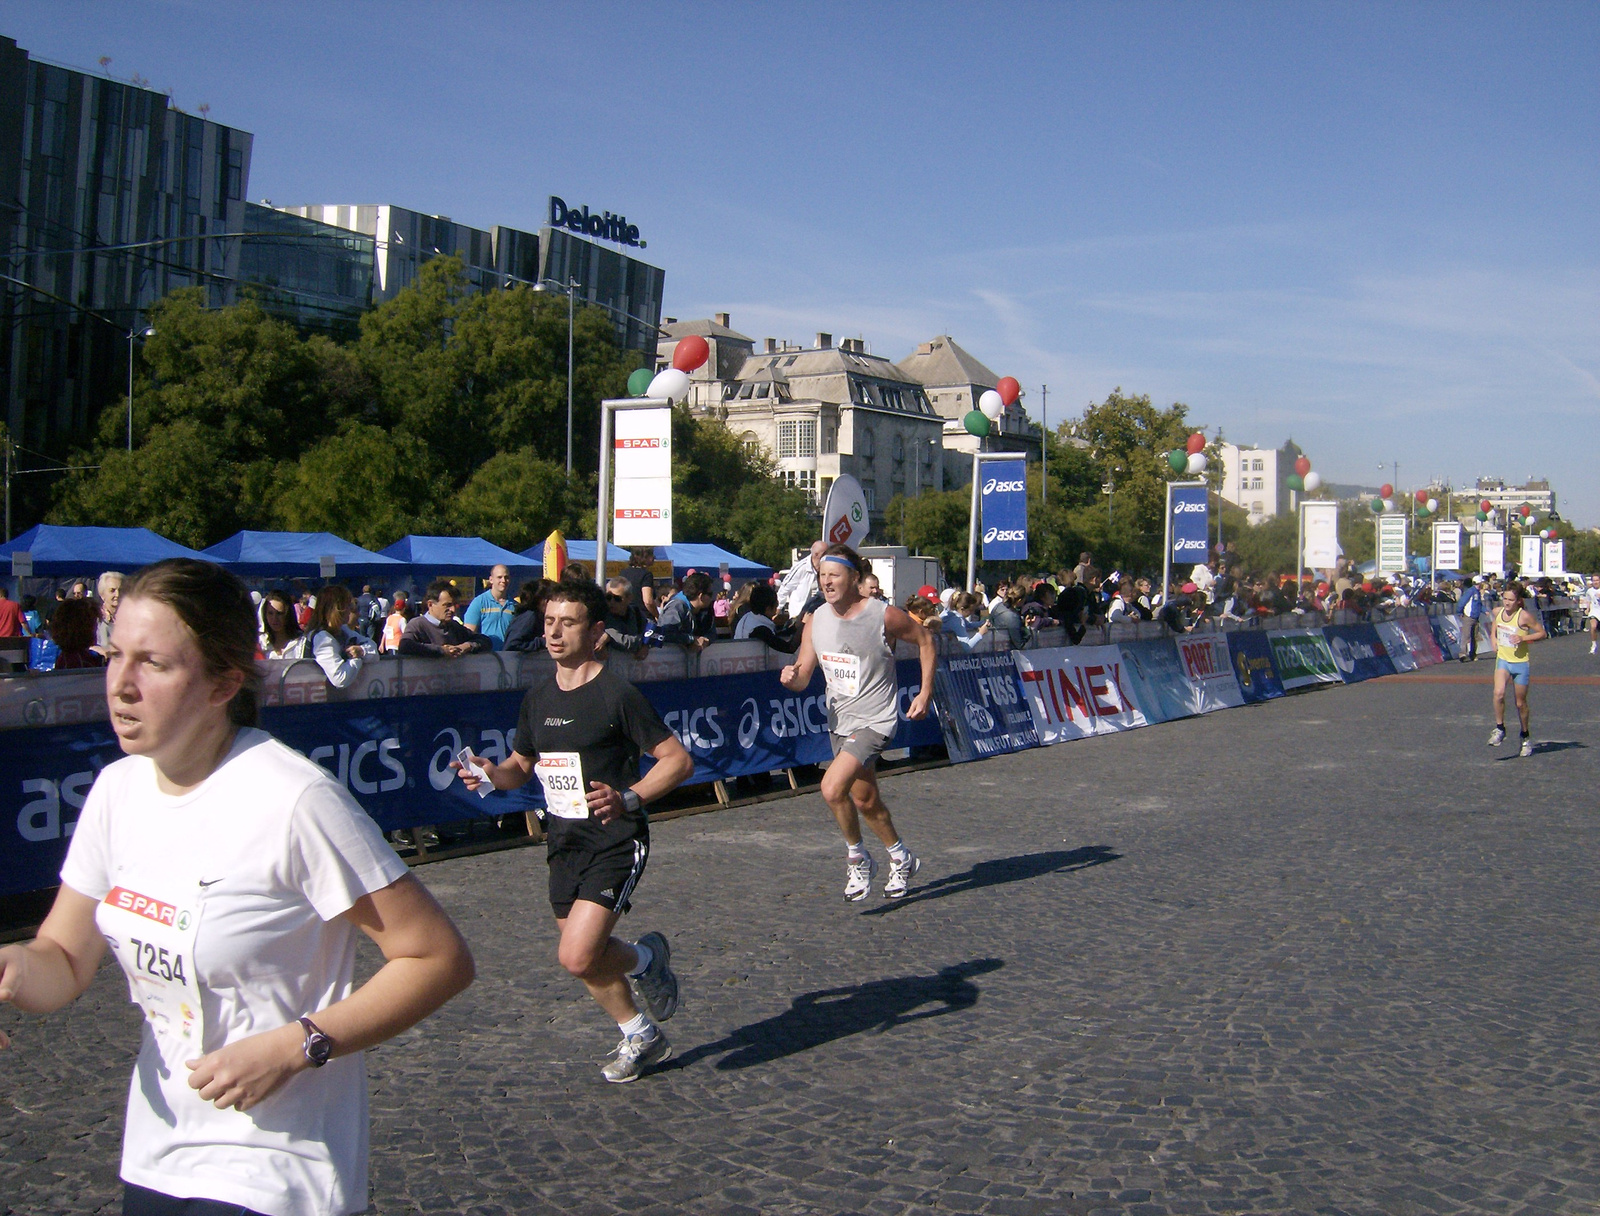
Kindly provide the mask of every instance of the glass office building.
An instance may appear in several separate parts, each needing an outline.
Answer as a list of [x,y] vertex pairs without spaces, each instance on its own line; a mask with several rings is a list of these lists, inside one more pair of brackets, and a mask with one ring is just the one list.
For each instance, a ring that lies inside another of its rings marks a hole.
[[264,205],[247,202],[245,210],[246,239],[241,242],[240,275],[244,287],[266,311],[306,328],[341,334],[353,333],[362,313],[371,307],[375,260],[375,240],[370,236]]
[[664,290],[664,271],[610,247],[583,238],[568,231],[547,226],[540,230],[540,281],[563,289],[575,282],[577,299],[606,308],[616,325],[620,344],[627,349],[656,352]]

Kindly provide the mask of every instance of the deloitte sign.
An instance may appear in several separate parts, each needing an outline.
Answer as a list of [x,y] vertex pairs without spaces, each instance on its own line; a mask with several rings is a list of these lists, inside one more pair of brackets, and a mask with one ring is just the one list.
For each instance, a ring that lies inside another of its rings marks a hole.
[[558,196],[549,196],[549,224],[556,228],[564,228],[579,234],[600,238],[642,249],[647,247],[647,242],[641,240],[638,226],[629,224],[626,217],[608,212],[592,213],[586,205],[580,208],[571,208]]

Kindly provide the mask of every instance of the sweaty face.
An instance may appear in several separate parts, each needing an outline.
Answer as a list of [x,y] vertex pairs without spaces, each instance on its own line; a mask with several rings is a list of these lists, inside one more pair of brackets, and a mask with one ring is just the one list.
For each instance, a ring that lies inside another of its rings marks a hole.
[[604,622],[592,624],[588,621],[587,610],[583,604],[559,599],[551,599],[545,607],[545,642],[550,655],[559,662],[565,659],[579,658],[586,660],[594,654]]
[[822,561],[819,573],[819,585],[825,599],[830,604],[836,604],[849,599],[858,593],[860,588],[859,577],[852,566],[835,561]]

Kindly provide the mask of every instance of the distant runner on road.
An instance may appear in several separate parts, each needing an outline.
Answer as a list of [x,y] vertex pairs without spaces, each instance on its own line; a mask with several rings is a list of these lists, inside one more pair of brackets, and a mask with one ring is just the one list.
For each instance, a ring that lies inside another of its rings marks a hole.
[[[668,793],[692,773],[694,761],[635,686],[606,668],[595,656],[605,632],[605,599],[594,583],[561,582],[545,605],[544,637],[557,666],[553,678],[527,692],[521,708],[513,753],[500,765],[470,754],[468,765],[454,763],[468,789],[476,790],[484,780],[501,791],[519,788],[536,775],[544,787],[548,833],[549,897],[560,935],[558,956],[562,966],[585,984],[594,1000],[617,1022],[623,1036],[601,1073],[608,1082],[627,1083],[671,1056],[671,1047],[659,1024],[673,1017],[678,1003],[678,980],[670,968],[670,947],[664,935],[651,931],[632,944],[612,935],[618,919],[628,908],[649,856],[649,830],[644,805]],[[658,761],[644,777],[638,776],[641,752]]]
[[857,901],[867,896],[878,867],[863,845],[859,819],[864,818],[889,851],[890,873],[882,891],[890,899],[903,897],[921,862],[902,842],[879,792],[876,768],[878,757],[890,744],[898,726],[898,693],[893,646],[896,639],[916,643],[920,649],[922,686],[906,712],[909,719],[926,717],[932,697],[936,651],[930,632],[898,607],[862,595],[860,583],[871,567],[849,546],[833,543],[820,557],[818,578],[824,601],[807,622],[795,663],[782,669],[781,683],[792,691],[804,691],[820,662],[826,682],[830,737],[834,758],[823,777],[821,793],[836,818],[848,848],[846,900]]
[[1496,723],[1488,741],[1491,746],[1499,746],[1505,739],[1505,693],[1508,682],[1512,684],[1520,728],[1520,757],[1533,755],[1528,697],[1530,675],[1529,644],[1544,640],[1548,635],[1539,620],[1524,608],[1525,591],[1519,583],[1509,581],[1501,592],[1501,604],[1490,614],[1497,655],[1493,700],[1493,707]]

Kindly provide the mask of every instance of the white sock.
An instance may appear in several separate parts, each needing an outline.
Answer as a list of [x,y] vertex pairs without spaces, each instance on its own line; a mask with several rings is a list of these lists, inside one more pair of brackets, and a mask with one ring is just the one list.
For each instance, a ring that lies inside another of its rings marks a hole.
[[634,1018],[625,1023],[619,1023],[619,1027],[624,1037],[630,1037],[634,1035],[642,1035],[646,1038],[654,1038],[656,1033],[656,1027],[649,1017],[643,1013],[638,1013]]
[[857,843],[848,845],[848,861],[852,864],[857,864],[866,859],[867,855],[863,846],[861,843]]
[[648,968],[653,959],[653,950],[639,943],[632,943],[638,957],[634,968],[627,972],[628,976],[635,977],[642,975]]
[[891,859],[897,863],[904,862],[910,855],[910,850],[904,845],[902,841],[897,839],[895,843],[888,846],[887,851]]

